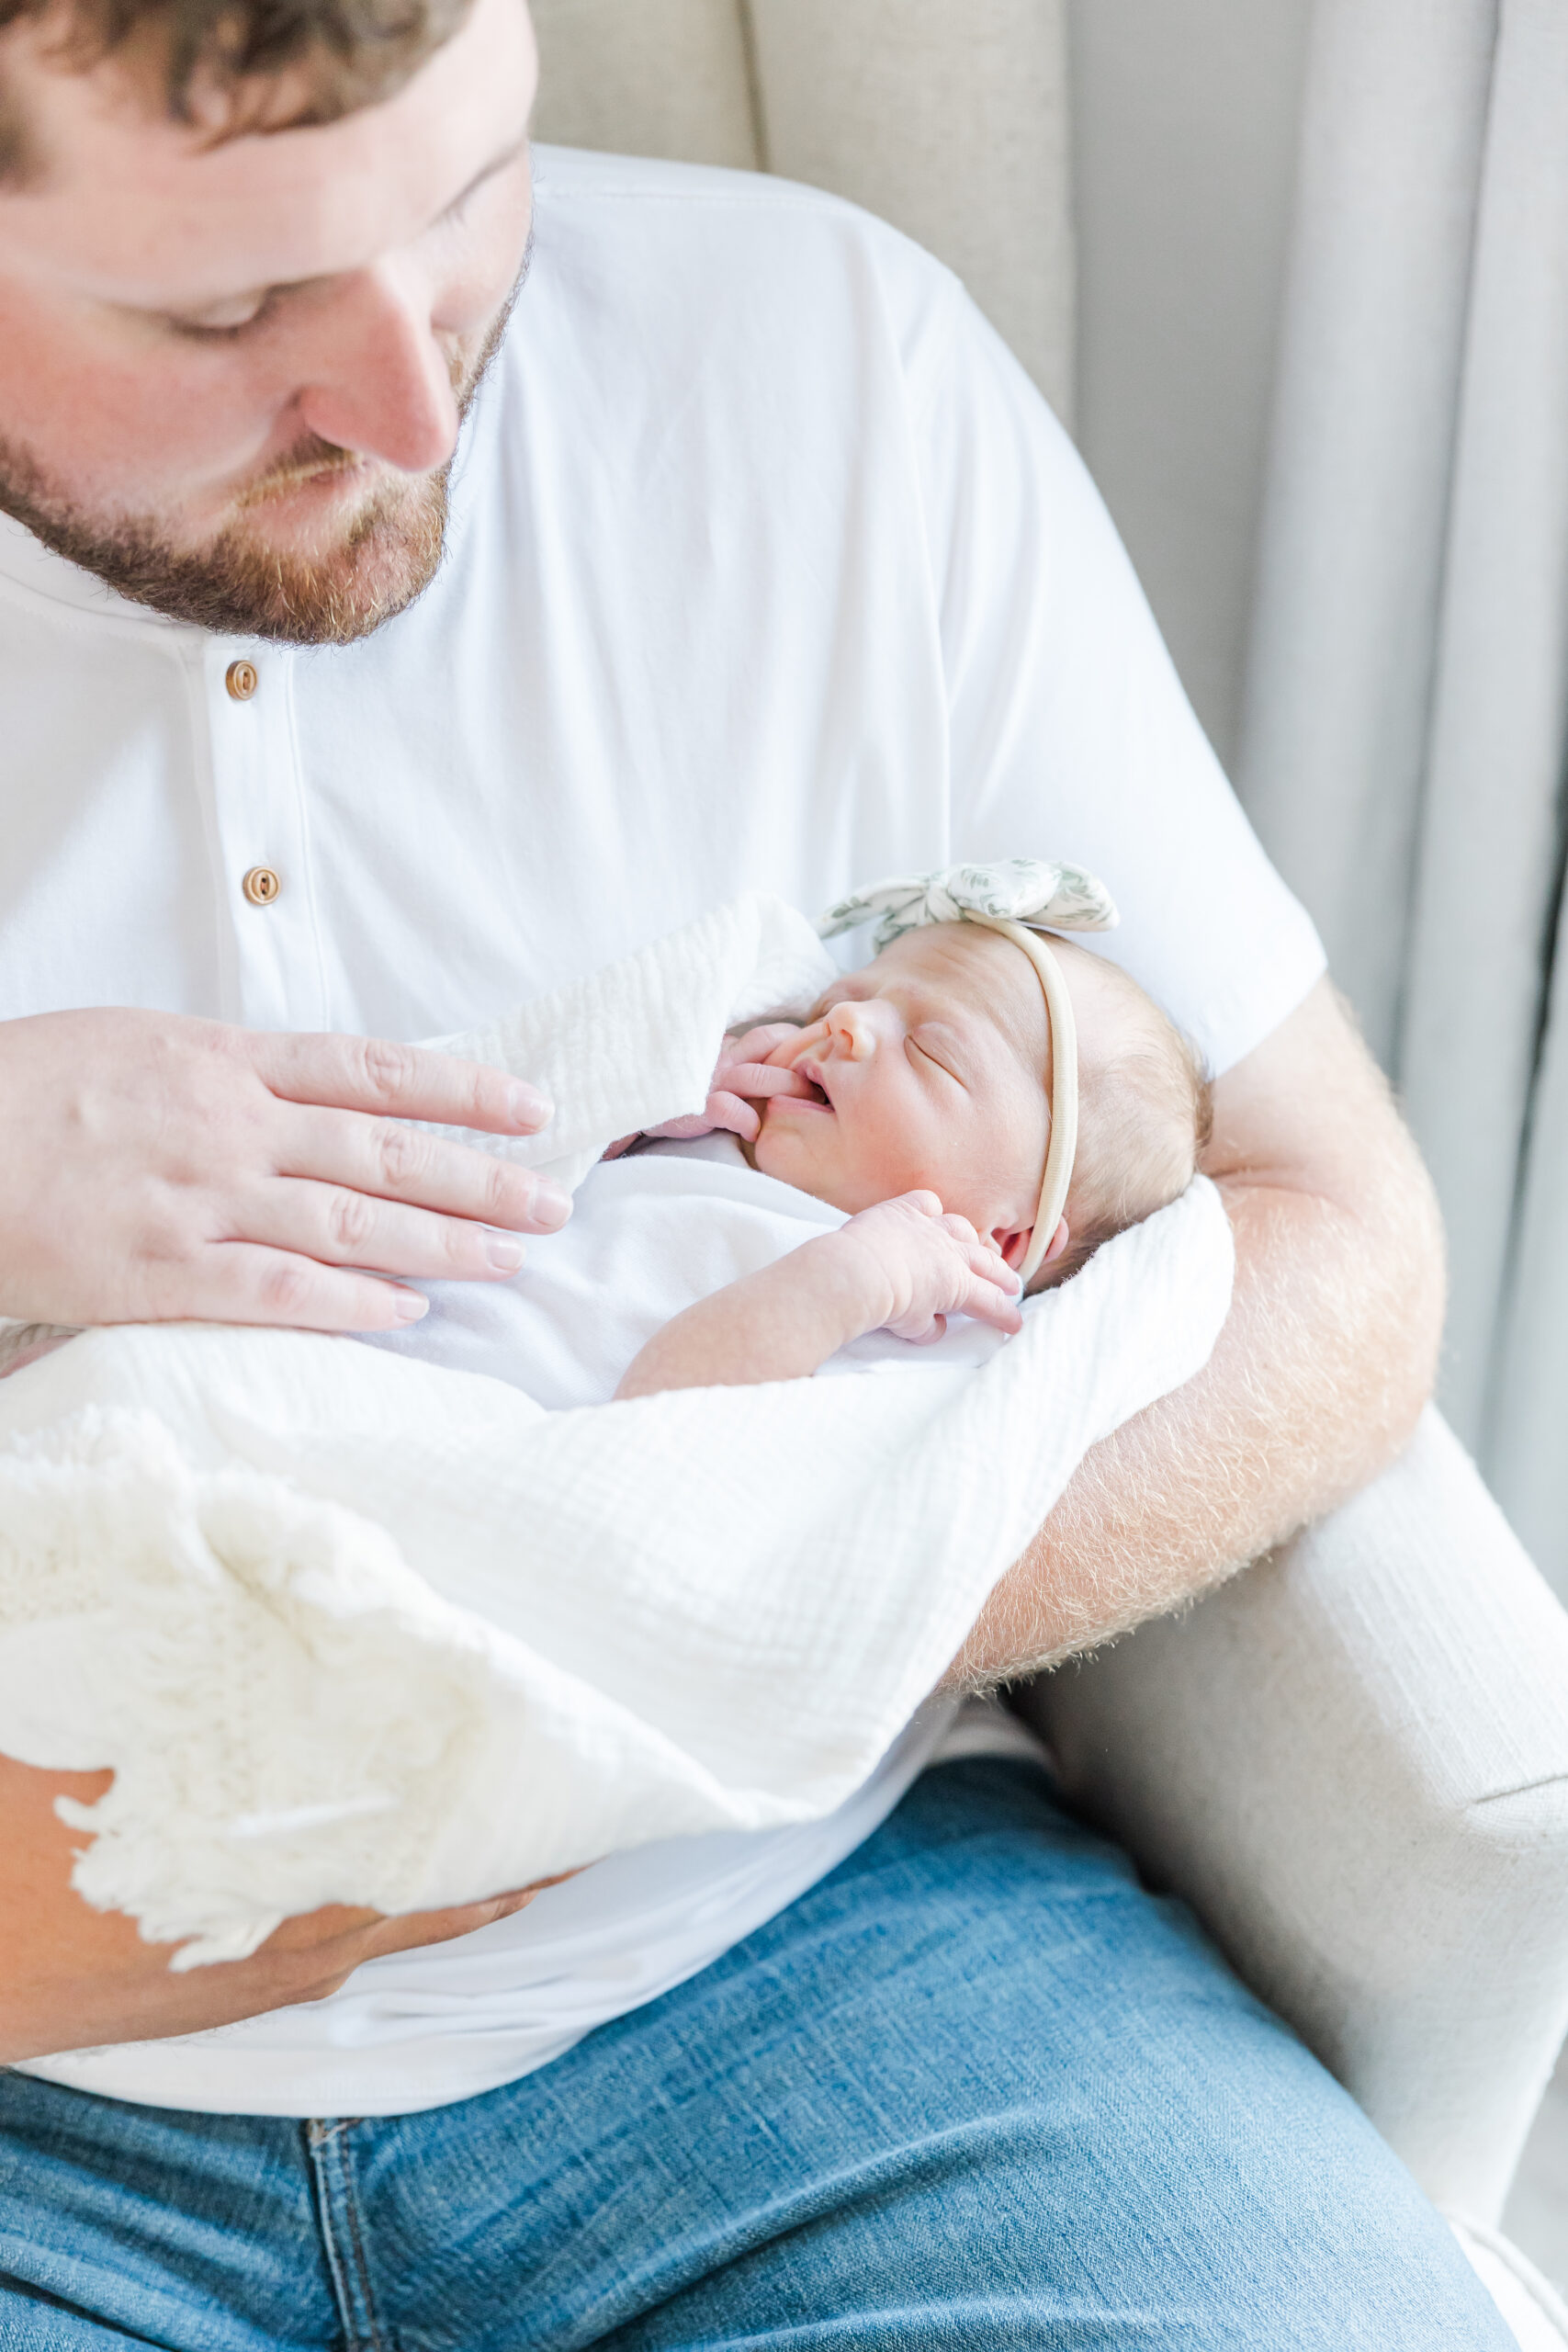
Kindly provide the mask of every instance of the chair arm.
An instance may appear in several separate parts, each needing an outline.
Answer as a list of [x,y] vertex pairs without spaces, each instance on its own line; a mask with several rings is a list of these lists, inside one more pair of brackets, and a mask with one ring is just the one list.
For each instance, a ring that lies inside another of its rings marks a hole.
[[1111,1650],[1035,1680],[1021,1695],[1022,1709],[1055,1750],[1067,1795],[1126,1845],[1146,1877],[1188,1899],[1247,1981],[1294,2027],[1356,2098],[1438,2204],[1484,2223],[1495,2222],[1568,2020],[1568,1618],[1524,1555],[1454,1437],[1429,1410],[1406,1454],[1365,1492],[1179,1617],[1150,1624]]

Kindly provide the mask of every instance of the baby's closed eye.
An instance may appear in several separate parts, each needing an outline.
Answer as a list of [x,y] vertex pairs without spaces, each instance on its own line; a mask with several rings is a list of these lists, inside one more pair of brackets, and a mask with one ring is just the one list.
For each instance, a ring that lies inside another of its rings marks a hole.
[[906,1040],[907,1050],[911,1059],[919,1060],[959,1086],[967,1086],[961,1059],[946,1038],[921,1028],[909,1033]]

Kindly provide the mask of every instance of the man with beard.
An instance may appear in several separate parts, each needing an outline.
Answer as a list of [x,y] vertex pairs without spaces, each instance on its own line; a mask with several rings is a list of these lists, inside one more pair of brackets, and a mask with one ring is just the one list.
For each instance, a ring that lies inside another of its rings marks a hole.
[[[573,977],[750,884],[819,907],[871,874],[1024,850],[1068,854],[1104,875],[1124,911],[1120,949],[1216,1069],[1212,1151],[1238,1237],[1236,1306],[1210,1371],[1096,1453],[974,1630],[954,1688],[1058,1658],[1174,1604],[1351,1490],[1398,1448],[1428,1387],[1442,1286],[1431,1201],[1394,1111],[1325,980],[1312,928],[1264,863],[1188,712],[1114,537],[1065,438],[946,273],[850,208],[761,179],[529,153],[535,54],[524,0],[0,0],[0,1314],[39,1324],[188,1317],[381,1330],[420,1317],[422,1278],[505,1279],[569,1204],[540,1180],[403,1123],[530,1132],[547,1109],[525,1086],[405,1046]],[[795,1832],[658,1847],[457,1913],[394,1921],[334,1911],[288,1923],[253,1960],[191,1973],[73,1895],[59,1795],[96,1796],[107,1775],[0,1769],[0,2335],[38,2346],[908,2344],[1496,2345],[1506,2340],[1435,2216],[1351,2105],[1190,1928],[1054,1807],[1041,1770],[995,1728],[943,1758],[935,1705],[840,1815]]]

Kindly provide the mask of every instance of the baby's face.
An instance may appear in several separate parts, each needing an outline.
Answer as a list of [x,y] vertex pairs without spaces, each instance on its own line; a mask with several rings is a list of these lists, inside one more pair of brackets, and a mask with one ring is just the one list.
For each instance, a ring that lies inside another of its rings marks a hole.
[[971,925],[951,923],[906,933],[863,970],[840,980],[815,1019],[769,1057],[810,1081],[813,1098],[770,1097],[752,1154],[757,1168],[852,1214],[910,1190],[930,1189],[1015,1261],[1023,1255],[1038,1199],[1048,1135],[1049,1029],[1040,983],[1026,957],[1006,939]]

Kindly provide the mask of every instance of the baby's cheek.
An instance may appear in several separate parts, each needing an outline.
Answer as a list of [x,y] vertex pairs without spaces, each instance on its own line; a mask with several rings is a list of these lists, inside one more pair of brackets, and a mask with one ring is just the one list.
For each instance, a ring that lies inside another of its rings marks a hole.
[[781,1123],[775,1123],[771,1106],[763,1110],[760,1132],[751,1148],[750,1156],[754,1165],[764,1173],[780,1176],[781,1181],[795,1181],[786,1175],[784,1164],[794,1157],[791,1147],[795,1139],[790,1137]]
[[852,1176],[866,1204],[895,1198],[911,1190],[935,1189],[932,1150],[923,1147],[919,1106],[895,1100],[863,1102],[850,1145]]
[[832,1204],[839,1204],[832,1156],[828,1148],[832,1135],[825,1123],[809,1126],[769,1109],[751,1151],[752,1164],[761,1172]]

